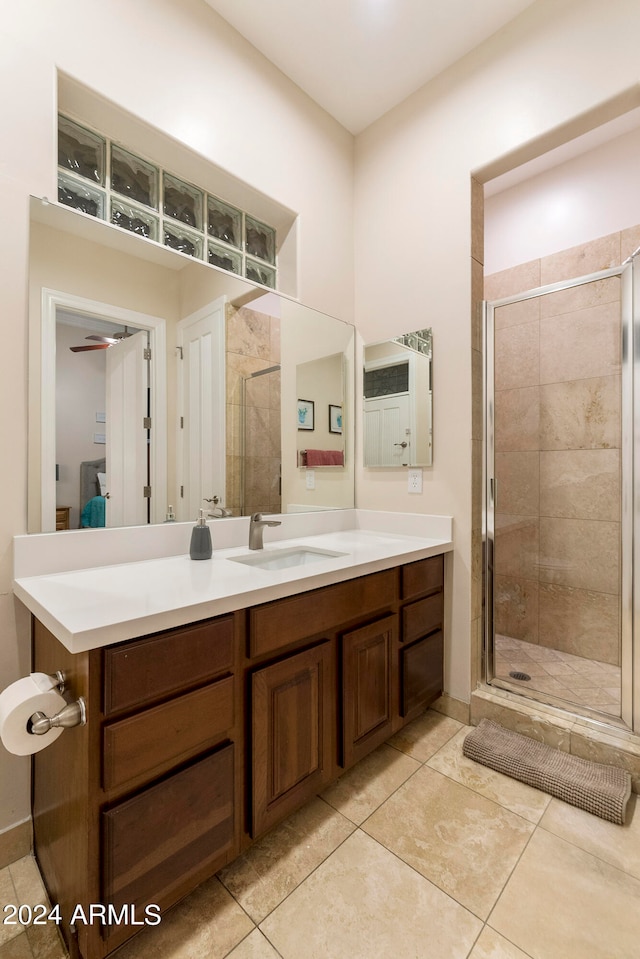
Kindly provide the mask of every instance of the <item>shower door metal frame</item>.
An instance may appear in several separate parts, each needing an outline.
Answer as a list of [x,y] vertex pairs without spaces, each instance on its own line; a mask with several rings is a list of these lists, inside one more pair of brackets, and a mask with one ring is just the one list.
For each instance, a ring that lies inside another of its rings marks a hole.
[[640,586],[634,590],[634,570],[638,570],[640,585],[640,491],[634,492],[634,475],[640,477],[640,302],[640,296],[633,297],[634,284],[640,284],[640,250],[619,267],[532,289],[516,295],[483,303],[483,400],[484,404],[482,533],[483,537],[483,598],[484,614],[483,679],[486,684],[575,713],[600,725],[617,725],[615,716],[610,719],[601,713],[531,689],[525,691],[521,685],[496,677],[494,664],[494,572],[496,499],[498,495],[495,472],[495,357],[494,352],[495,310],[501,307],[616,276],[621,278],[621,412],[622,416],[621,489],[621,720],[628,728],[640,731],[640,650],[634,654],[634,634],[640,637]]

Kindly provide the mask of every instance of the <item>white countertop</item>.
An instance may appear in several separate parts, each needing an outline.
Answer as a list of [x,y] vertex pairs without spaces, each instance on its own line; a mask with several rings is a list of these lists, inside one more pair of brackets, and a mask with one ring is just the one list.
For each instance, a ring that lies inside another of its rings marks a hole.
[[[306,546],[338,552],[343,556],[324,557],[310,564],[271,571],[231,561],[233,556],[255,556],[244,545],[215,550],[210,560],[193,561],[184,553],[110,565],[15,576],[14,593],[72,654],[196,621],[360,576],[452,550],[451,518],[434,517],[433,536],[392,531],[395,524],[406,530],[409,513],[398,525],[384,520],[373,524],[383,529],[341,529],[266,542],[273,530],[265,530],[264,556],[289,547]],[[420,517],[417,527],[429,533],[428,517]],[[216,523],[210,524],[216,541]],[[388,518],[393,514],[376,514]],[[364,525],[360,516],[358,526]]]

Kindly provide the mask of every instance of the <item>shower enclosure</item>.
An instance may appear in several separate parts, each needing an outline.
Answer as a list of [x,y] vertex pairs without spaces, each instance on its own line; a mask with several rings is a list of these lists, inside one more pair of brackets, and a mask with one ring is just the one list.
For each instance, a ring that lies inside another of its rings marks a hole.
[[600,721],[640,729],[640,668],[634,662],[633,569],[639,569],[640,530],[633,534],[638,510],[634,505],[634,470],[640,470],[640,442],[633,437],[640,418],[634,408],[640,396],[640,320],[634,318],[634,270],[637,286],[640,257],[635,254],[623,266],[485,303],[485,437],[483,530],[485,550],[485,660],[486,682]]
[[255,512],[280,513],[281,509],[281,384],[280,365],[273,365],[242,378],[242,447],[240,484],[241,492],[241,515],[249,515]]

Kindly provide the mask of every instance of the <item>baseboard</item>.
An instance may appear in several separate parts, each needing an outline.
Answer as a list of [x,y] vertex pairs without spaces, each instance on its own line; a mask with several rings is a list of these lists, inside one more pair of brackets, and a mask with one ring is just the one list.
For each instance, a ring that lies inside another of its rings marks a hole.
[[445,693],[441,697],[432,704],[430,708],[440,713],[456,720],[466,725],[470,725],[470,705],[466,703],[453,698]]
[[0,869],[30,854],[33,846],[33,825],[31,817],[1,832],[0,833]]
[[594,762],[619,766],[631,774],[633,792],[640,793],[640,736],[622,727],[617,728],[566,712],[551,706],[534,702],[504,690],[485,687],[480,687],[471,694],[471,725],[477,725],[482,718],[491,719],[507,728],[572,754]]

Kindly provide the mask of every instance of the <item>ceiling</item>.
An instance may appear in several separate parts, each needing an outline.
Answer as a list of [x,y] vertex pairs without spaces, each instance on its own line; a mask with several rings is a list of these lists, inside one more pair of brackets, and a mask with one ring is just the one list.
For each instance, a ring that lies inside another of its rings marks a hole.
[[357,134],[385,113],[481,43],[532,4],[535,0],[321,0],[312,4],[301,0],[205,0],[208,4],[307,94],[352,133]]
[[[210,6],[298,86],[354,135],[361,131],[534,4],[537,0],[320,0],[314,4],[304,0],[204,0]],[[525,164],[485,185],[486,195],[499,192],[640,126],[639,108]]]

